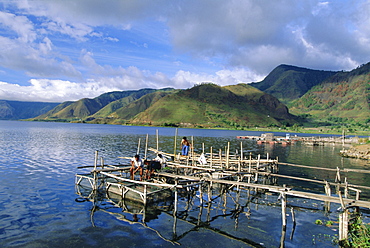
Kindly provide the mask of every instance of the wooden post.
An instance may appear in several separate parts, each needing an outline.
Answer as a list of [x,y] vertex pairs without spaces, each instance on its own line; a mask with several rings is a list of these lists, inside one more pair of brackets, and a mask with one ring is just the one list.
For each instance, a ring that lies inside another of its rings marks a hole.
[[295,208],[291,207],[291,213],[293,224],[292,232],[291,233],[290,240],[294,239],[293,238],[294,231],[296,226],[296,221],[295,216],[294,209]]
[[159,138],[158,129],[156,129],[156,146],[158,152],[159,150]]
[[211,145],[210,150],[210,168],[212,168],[213,162],[213,149]]
[[147,155],[148,145],[148,134],[146,135],[145,150],[144,159],[147,159]]
[[98,152],[96,149],[95,153],[94,164],[94,170],[98,169],[97,168],[98,160]]
[[97,181],[98,179],[96,169],[97,169],[98,159],[98,151],[96,151],[95,154],[94,168],[93,177],[93,182],[94,180],[93,186],[93,190],[97,190],[98,186],[97,188]]
[[227,147],[226,162],[226,168],[229,169],[229,158],[230,146],[230,142],[228,142]]
[[221,169],[223,169],[222,162],[222,151],[223,150],[219,149],[219,153],[220,165]]
[[281,200],[282,216],[282,234],[280,242],[280,247],[284,247],[285,236],[286,230],[286,195],[285,193],[281,193],[280,198],[281,196]]
[[205,145],[206,144],[202,143],[202,153],[205,154]]
[[191,136],[191,146],[188,148],[190,148],[190,152],[192,153],[190,153],[192,158],[192,166],[194,166],[194,138],[195,137]]
[[175,182],[175,186],[176,184],[175,190],[175,194],[174,205],[173,216],[174,220],[173,231],[173,236],[176,237],[177,235],[176,228],[177,220],[177,216],[178,194],[177,183],[178,185],[178,180],[176,177]]
[[244,160],[243,151],[243,145],[241,141],[240,144],[240,160],[243,161]]
[[174,144],[174,153],[173,153],[175,157],[176,155],[177,141],[178,129],[177,127],[175,131]]
[[135,154],[139,154],[140,152],[140,148],[141,138],[139,138],[138,142],[137,153]]
[[340,175],[340,170],[338,166],[337,169],[337,170],[335,182],[339,182],[340,184],[341,180]]
[[346,198],[348,198],[348,186],[347,177],[345,177],[345,181],[344,196]]
[[330,185],[326,180],[325,183],[325,192],[327,196],[331,196],[331,190]]
[[344,212],[339,215],[339,241],[342,241],[347,239],[348,237],[348,212],[347,208]]
[[101,168],[104,169],[104,159],[105,158],[101,157]]
[[[331,189],[330,185],[326,180],[325,183],[325,187],[324,185],[326,195],[329,196],[331,196]],[[331,207],[330,201],[325,201],[324,204],[326,213],[327,212],[331,211],[330,210],[330,205]]]
[[258,154],[258,159],[256,167],[255,178],[255,182],[259,181],[258,180],[258,174],[260,162],[260,154]]
[[282,212],[282,223],[283,227],[285,226],[286,228],[286,195],[287,194],[283,193],[281,195]]
[[252,154],[250,151],[249,161],[249,165],[248,172],[251,173],[251,169],[252,159]]
[[145,206],[147,202],[147,186],[145,183],[144,188],[144,200],[143,198],[144,206]]

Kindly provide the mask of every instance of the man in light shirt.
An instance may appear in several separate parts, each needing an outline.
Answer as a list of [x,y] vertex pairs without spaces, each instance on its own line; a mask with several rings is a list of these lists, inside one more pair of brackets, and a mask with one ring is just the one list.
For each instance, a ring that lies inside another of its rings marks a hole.
[[131,180],[134,180],[134,175],[138,170],[140,175],[140,180],[142,180],[142,177],[144,168],[144,164],[142,160],[141,160],[139,155],[135,155],[133,159],[131,161],[131,165],[130,172]]

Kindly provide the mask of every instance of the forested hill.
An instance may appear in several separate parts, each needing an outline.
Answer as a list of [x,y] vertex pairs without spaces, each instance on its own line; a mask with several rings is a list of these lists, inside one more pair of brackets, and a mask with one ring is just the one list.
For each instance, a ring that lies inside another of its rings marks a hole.
[[208,127],[241,127],[259,125],[265,126],[272,125],[283,125],[295,123],[295,117],[289,113],[287,107],[274,97],[246,84],[241,84],[223,87],[210,83],[205,84],[201,84],[189,89],[180,91],[162,98],[156,102],[147,109],[133,118],[130,122],[134,124],[147,124],[160,125],[162,124],[197,127],[195,126]]
[[331,119],[335,118],[341,121],[352,120],[363,122],[370,122],[370,62],[357,68],[349,72],[338,72],[333,76],[324,81],[320,84],[315,86],[303,96],[290,104],[292,112],[296,114],[308,114],[318,119]]
[[[108,115],[112,113],[116,110],[138,99],[147,94],[158,91],[157,89],[139,89],[141,90],[124,91],[120,91],[105,93],[97,97],[92,99],[86,98],[79,100],[75,102],[65,102],[57,106],[53,109],[46,113],[42,115],[35,117],[34,120],[60,121],[64,121],[83,120],[88,117],[92,116],[100,111],[100,114],[104,114]],[[172,91],[173,89],[169,88],[160,90],[161,91]]]
[[[142,125],[164,125],[194,127],[234,127],[260,125],[264,126],[271,125],[283,125],[296,123],[294,116],[289,113],[287,107],[274,97],[246,84],[241,84],[229,86],[221,87],[215,84],[208,83],[198,85],[186,90],[163,89],[159,90],[147,89],[127,92],[122,94],[123,97],[114,101],[105,101],[106,105],[101,104],[102,100],[98,97],[94,99],[82,99],[76,102],[66,102],[59,105],[52,110],[45,114],[35,118],[32,120],[55,121],[81,121],[89,123],[127,124]],[[112,98],[108,93],[103,96],[103,99],[115,99],[119,93],[115,92],[116,96]]]
[[259,89],[278,98],[281,102],[287,103],[293,100],[297,99],[302,96],[315,85],[319,84],[328,78],[332,76],[338,72],[331,71],[315,70],[288,65],[280,65],[268,74],[265,79],[260,82],[250,84],[250,85]]

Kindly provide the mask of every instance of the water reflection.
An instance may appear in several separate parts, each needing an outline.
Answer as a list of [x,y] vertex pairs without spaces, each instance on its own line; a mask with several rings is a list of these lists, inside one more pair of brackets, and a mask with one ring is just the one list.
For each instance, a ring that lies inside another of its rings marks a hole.
[[[280,244],[281,233],[281,207],[277,195],[254,196],[252,191],[249,199],[247,193],[238,195],[232,188],[221,196],[221,189],[212,189],[211,195],[205,187],[201,198],[198,191],[183,195],[179,193],[179,200],[176,212],[173,203],[162,207],[150,206],[145,219],[142,213],[125,212],[117,199],[112,202],[105,195],[96,197],[95,203],[90,201],[76,202],[74,183],[75,174],[80,172],[76,167],[94,164],[94,152],[98,149],[107,163],[118,164],[127,162],[117,157],[124,156],[133,156],[137,150],[138,139],[141,139],[141,154],[143,155],[146,136],[148,134],[148,147],[156,147],[156,130],[158,129],[160,137],[158,146],[160,150],[173,152],[175,128],[133,127],[83,124],[0,121],[0,246],[5,247],[128,247],[173,246],[169,242],[160,238],[156,232],[139,224],[131,224],[140,222],[160,232],[163,237],[186,247],[196,247],[217,246],[221,243],[233,247],[242,247],[260,245],[267,247],[275,247]],[[244,154],[264,157],[269,156],[283,162],[331,168],[364,168],[366,162],[341,157],[337,155],[341,147],[308,147],[297,144],[285,147],[281,146],[258,145],[252,141],[235,139],[239,135],[249,135],[244,131],[178,129],[177,150],[182,136],[193,137],[196,152],[202,151],[203,142],[207,153],[211,146],[216,150],[223,149],[230,142],[231,151],[240,153],[240,142],[242,142]],[[288,216],[285,244],[290,247],[299,246],[311,247],[313,235],[322,234],[333,235],[337,232],[327,227],[314,225],[316,219],[331,220],[335,221],[337,217],[335,204],[331,208],[334,213],[329,213],[323,217],[324,203],[317,202],[313,203],[300,199],[288,198],[288,209],[293,207],[297,221],[292,241],[288,238],[293,230],[293,223]],[[333,179],[334,174],[281,166],[280,169],[292,175],[304,175],[311,178],[320,175]],[[370,177],[364,174],[347,173],[348,182],[370,186]],[[291,184],[290,180],[278,179],[278,184]],[[118,219],[119,214],[132,222],[124,222]],[[331,246],[330,240],[315,245]],[[317,187],[312,184],[303,184],[306,188]],[[129,211],[133,209],[132,205],[125,203]],[[93,211],[93,225],[90,215]],[[155,209],[150,215],[151,207]],[[111,211],[113,215],[103,211]]]
[[[76,185],[77,202],[90,201],[90,214],[92,226],[97,227],[94,216],[99,212],[113,216],[123,224],[139,225],[153,232],[162,240],[162,244],[168,243],[189,246],[189,237],[205,232],[214,239],[207,239],[208,245],[216,244],[223,240],[228,241],[222,246],[227,247],[275,247],[281,245],[310,245],[310,241],[299,235],[294,241],[294,233],[297,225],[295,217],[288,221],[288,225],[282,228],[280,234],[275,225],[267,226],[263,223],[270,222],[281,223],[280,214],[280,199],[279,195],[253,189],[245,189],[218,184],[205,184],[191,189],[175,191],[175,198],[165,198],[158,203],[145,206],[141,203],[123,199],[121,196],[107,192],[95,191]],[[292,216],[297,215],[301,217],[307,215],[307,210],[320,212],[313,202],[297,198],[290,200],[287,207],[290,208]],[[312,228],[313,223],[306,223],[304,227],[298,222],[300,230]]]

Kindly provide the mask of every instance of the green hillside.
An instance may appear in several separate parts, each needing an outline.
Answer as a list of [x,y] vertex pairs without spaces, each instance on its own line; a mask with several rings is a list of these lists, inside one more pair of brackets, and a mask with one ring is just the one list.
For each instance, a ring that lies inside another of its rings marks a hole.
[[177,91],[173,89],[163,89],[147,94],[136,100],[132,101],[128,101],[128,97],[118,100],[108,105],[89,118],[86,118],[85,121],[91,123],[120,124],[125,123],[129,120],[148,108],[154,103],[160,99],[170,94],[172,94]]
[[329,120],[338,119],[344,121],[349,120],[353,120],[361,122],[368,121],[370,117],[370,62],[350,72],[340,72],[336,74],[322,83],[314,87],[303,96],[290,104],[290,108],[291,112],[299,115],[308,114],[319,120]]
[[132,119],[131,123],[136,124],[169,125],[185,126],[220,127],[232,127],[262,125],[266,126],[271,125],[284,125],[288,123],[294,123],[294,117],[290,115],[287,108],[275,98],[260,91],[246,84],[241,84],[233,86],[221,87],[214,84],[202,84],[187,90],[183,90],[165,97],[156,102],[146,110],[142,112]]
[[[98,111],[102,111],[96,115],[98,116],[106,117],[113,111],[133,101],[134,101],[147,94],[157,91],[156,89],[142,89],[140,90],[131,91],[113,92],[105,93],[95,98],[91,99],[86,98],[79,100],[75,102],[65,102],[57,106],[45,114],[35,117],[34,120],[47,120],[54,121],[52,120],[62,121],[83,120],[90,116],[95,115]],[[103,110],[103,108],[111,103],[122,99],[122,102],[117,102],[117,106],[113,104]]]
[[314,70],[288,65],[280,65],[271,72],[268,75],[265,79],[260,82],[256,83],[252,83],[251,86],[255,87],[266,93],[273,95],[281,101],[287,103],[293,100],[297,99],[303,95],[314,86],[320,83],[336,73],[331,71]]

